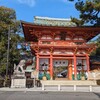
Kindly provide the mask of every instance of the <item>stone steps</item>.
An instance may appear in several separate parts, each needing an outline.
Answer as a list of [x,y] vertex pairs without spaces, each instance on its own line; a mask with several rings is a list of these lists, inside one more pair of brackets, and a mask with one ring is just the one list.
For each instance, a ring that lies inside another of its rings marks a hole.
[[41,80],[41,84],[44,85],[97,85],[96,81],[86,80],[85,81],[79,80],[44,80],[46,81]]
[[55,80],[68,80],[68,78],[55,78]]

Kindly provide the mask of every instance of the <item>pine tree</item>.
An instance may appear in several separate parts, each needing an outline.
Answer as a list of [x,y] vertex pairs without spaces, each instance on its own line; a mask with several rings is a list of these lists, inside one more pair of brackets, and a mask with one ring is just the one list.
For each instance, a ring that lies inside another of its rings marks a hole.
[[[79,18],[81,19],[79,19],[72,17],[71,16],[72,21],[76,23],[78,25],[76,26],[81,26],[85,24],[96,26],[100,26],[100,0],[77,0],[76,4],[75,2],[75,7],[80,13]],[[75,1],[73,0],[68,0],[71,1]]]

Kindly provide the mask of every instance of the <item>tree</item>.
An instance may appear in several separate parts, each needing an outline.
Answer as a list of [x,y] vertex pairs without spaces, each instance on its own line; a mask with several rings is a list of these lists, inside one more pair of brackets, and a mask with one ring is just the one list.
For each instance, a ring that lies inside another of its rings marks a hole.
[[90,54],[93,56],[100,56],[100,36],[94,41],[92,41],[96,43],[97,47],[97,49]]
[[100,36],[97,40],[97,46],[98,48],[96,50],[96,54],[94,55],[100,56]]
[[[76,23],[77,26],[82,26],[84,24],[90,24],[94,26],[100,26],[100,0],[77,0],[76,4],[75,2],[75,7],[80,13],[79,17],[80,19],[75,18],[71,17],[72,21]],[[73,0],[68,0],[71,1],[75,1]]]
[[[80,13],[79,18],[81,19],[79,19],[72,17],[71,16],[72,21],[76,23],[77,26],[81,26],[85,24],[96,26],[100,26],[100,0],[77,0],[76,4],[75,2],[75,7]],[[97,41],[96,39],[97,49],[91,54],[93,55],[100,56],[100,37],[98,37]],[[74,0],[68,0],[71,1],[76,1]]]
[[0,75],[5,75],[7,62],[7,50],[8,40],[8,36],[9,26],[10,28],[10,49],[9,53],[10,51],[9,62],[8,72],[9,74],[12,73],[13,69],[14,63],[18,63],[20,58],[20,53],[17,48],[17,44],[21,39],[21,37],[17,34],[16,33],[18,29],[19,23],[16,19],[16,14],[14,10],[3,6],[1,6],[0,9]]

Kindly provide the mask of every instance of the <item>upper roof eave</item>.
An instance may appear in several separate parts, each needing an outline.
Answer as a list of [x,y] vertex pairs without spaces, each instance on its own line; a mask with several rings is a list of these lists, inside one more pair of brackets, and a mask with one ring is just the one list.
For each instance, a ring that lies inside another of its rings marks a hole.
[[34,25],[34,23],[28,22],[21,20],[20,19],[21,24],[27,24]]
[[35,26],[39,26],[50,27],[58,27],[71,28],[100,28],[100,26],[68,26],[70,27],[66,26],[55,26],[43,25],[41,23],[41,25],[29,22],[25,22],[27,21],[20,20],[21,24],[31,25]]
[[[29,30],[29,28],[36,28],[37,30],[40,29],[38,30],[46,29],[44,30],[48,29],[46,30],[52,30],[65,31],[65,32],[70,31],[74,32],[76,31],[80,32],[78,31],[82,32],[86,31],[85,32],[87,31],[88,32],[94,32],[94,36],[91,37],[91,36],[87,38],[87,41],[91,40],[93,38],[97,35],[100,34],[100,26],[79,26],[71,27],[67,27],[63,26],[65,27],[59,26],[51,26],[41,25],[37,25],[33,23],[20,20],[22,21],[20,21],[21,23],[24,35],[26,39],[27,40],[28,40],[27,37],[28,39],[27,34],[29,34],[28,31],[26,33],[26,30]],[[25,29],[25,27],[26,27],[26,28]]]

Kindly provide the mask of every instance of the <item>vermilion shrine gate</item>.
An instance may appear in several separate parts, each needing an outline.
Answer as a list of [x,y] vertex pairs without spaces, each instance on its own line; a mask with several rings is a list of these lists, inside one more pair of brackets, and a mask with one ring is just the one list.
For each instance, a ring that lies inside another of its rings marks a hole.
[[[83,70],[85,73],[90,71],[89,57],[90,53],[96,48],[95,44],[92,44],[88,43],[88,41],[100,33],[100,27],[88,27],[82,26],[84,27],[78,27],[68,19],[58,19],[43,17],[35,17],[34,22],[35,23],[32,23],[21,21],[22,26],[24,34],[26,41],[30,43],[30,45],[31,51],[34,56],[36,56],[36,71],[37,69],[40,73],[41,72],[45,70],[49,72],[52,80],[53,76],[54,67],[66,66],[67,72],[68,70],[68,74],[67,76],[69,80],[72,80],[72,73],[75,77],[76,80],[76,78],[78,73]],[[80,66],[82,67],[79,67]]]

